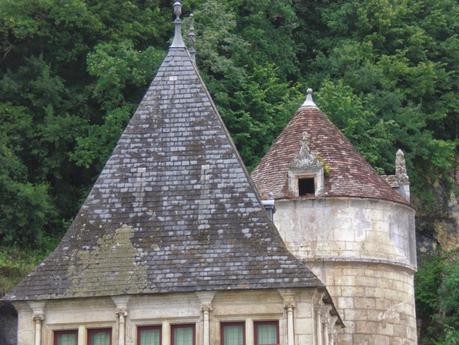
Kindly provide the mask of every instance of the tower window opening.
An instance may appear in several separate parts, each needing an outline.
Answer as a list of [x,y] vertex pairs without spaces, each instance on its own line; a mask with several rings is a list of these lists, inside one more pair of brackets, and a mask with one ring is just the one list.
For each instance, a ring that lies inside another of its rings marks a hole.
[[315,195],[315,183],[314,178],[299,178],[298,181],[298,188],[299,196],[314,195]]

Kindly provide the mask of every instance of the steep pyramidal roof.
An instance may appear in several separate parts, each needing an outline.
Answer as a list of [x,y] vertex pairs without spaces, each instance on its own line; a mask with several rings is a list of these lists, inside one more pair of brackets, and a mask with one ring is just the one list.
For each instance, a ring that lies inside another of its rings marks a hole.
[[306,135],[311,152],[328,166],[329,173],[325,176],[324,193],[319,197],[356,197],[381,199],[403,203],[408,202],[392,189],[382,177],[378,175],[366,160],[356,150],[349,141],[318,107],[314,103],[311,95],[312,89],[309,93],[305,102],[296,113],[251,175],[261,195],[265,196],[271,191],[276,199],[284,199],[299,198],[290,193],[288,186],[288,174],[289,166],[301,148],[302,138]]
[[173,44],[140,105],[128,125],[85,202],[57,249],[5,298],[12,300],[24,300],[208,290],[322,286],[321,282],[298,260],[287,251],[277,231],[269,220],[234,146],[186,48],[179,42],[178,46]]

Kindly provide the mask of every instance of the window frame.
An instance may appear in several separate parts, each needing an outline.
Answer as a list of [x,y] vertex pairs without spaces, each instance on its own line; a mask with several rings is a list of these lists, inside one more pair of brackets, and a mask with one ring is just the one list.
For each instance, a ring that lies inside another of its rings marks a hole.
[[160,337],[159,345],[162,345],[162,325],[141,325],[137,326],[137,340],[136,344],[139,345],[141,345],[141,331],[144,330],[159,330],[159,339]]
[[[316,180],[315,176],[308,176],[304,177],[300,176],[297,180],[298,186],[298,196],[300,197],[315,196],[316,194]],[[312,189],[312,193],[307,192],[305,193],[301,193],[301,184],[307,182],[305,181],[309,181],[306,183],[311,184]]]
[[174,345],[175,343],[175,329],[180,328],[187,328],[191,327],[192,329],[192,345],[196,345],[196,324],[194,323],[187,323],[185,324],[172,324],[171,327],[171,345]]
[[258,336],[257,338],[258,332],[258,326],[261,325],[275,325],[276,327],[276,331],[277,335],[276,344],[269,344],[272,345],[280,345],[279,320],[265,320],[261,321],[254,321],[254,345],[261,345],[259,344],[258,343]]
[[246,322],[244,321],[224,321],[220,322],[220,345],[225,345],[224,342],[224,327],[227,326],[242,326],[243,336],[243,341],[242,345],[246,345]]
[[91,341],[91,335],[94,333],[104,331],[108,333],[109,335],[109,345],[112,345],[112,328],[108,328],[106,327],[104,328],[95,328],[87,329],[87,345],[93,345]]
[[53,343],[54,345],[58,345],[58,336],[61,335],[72,334],[76,335],[77,345],[78,345],[78,329],[69,329],[67,330],[54,330],[53,333]]

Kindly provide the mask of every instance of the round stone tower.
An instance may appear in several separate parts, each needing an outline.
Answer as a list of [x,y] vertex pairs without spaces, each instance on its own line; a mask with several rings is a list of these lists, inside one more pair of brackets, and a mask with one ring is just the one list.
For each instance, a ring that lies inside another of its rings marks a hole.
[[298,257],[304,260],[326,285],[333,298],[346,326],[337,338],[337,345],[417,345],[413,279],[416,268],[415,228],[415,213],[409,202],[409,184],[402,151],[397,152],[396,174],[392,176],[379,176],[344,136],[316,106],[312,98],[312,91],[308,90],[307,98],[253,173],[252,177],[263,199],[275,198],[276,211],[273,219],[288,248]]

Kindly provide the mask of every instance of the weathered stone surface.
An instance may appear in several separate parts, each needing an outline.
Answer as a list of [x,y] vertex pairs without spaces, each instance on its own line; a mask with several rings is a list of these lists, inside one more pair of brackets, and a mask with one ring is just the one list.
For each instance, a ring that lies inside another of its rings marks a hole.
[[[334,282],[330,286],[329,292],[336,291],[334,285],[340,286],[342,291],[347,291],[346,296],[332,294],[336,301],[338,310],[346,327],[338,335],[339,345],[344,344],[358,345],[363,344],[378,344],[383,343],[396,344],[402,338],[404,344],[416,345],[416,325],[414,299],[414,285],[413,272],[408,269],[387,264],[344,262],[310,263],[310,267],[320,278],[326,281],[326,276],[335,276]],[[358,293],[354,296],[350,293],[354,290]],[[361,294],[363,288],[367,292]]]
[[[346,260],[390,262],[394,264],[410,267],[416,267],[416,251],[414,213],[413,209],[393,202],[362,199],[328,198],[309,200],[280,200],[276,202],[276,212],[274,216],[274,221],[289,250],[303,259],[312,260],[324,259],[341,261]],[[374,277],[365,277],[362,271],[361,279],[369,281],[367,286],[373,286],[378,283]],[[341,281],[340,285],[353,286],[353,281]],[[345,280],[347,274],[340,274],[336,279]],[[324,281],[328,286],[332,281]]]

